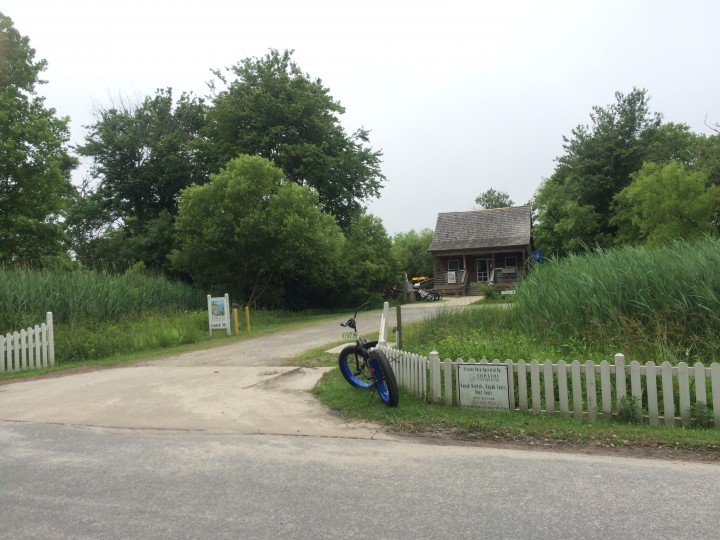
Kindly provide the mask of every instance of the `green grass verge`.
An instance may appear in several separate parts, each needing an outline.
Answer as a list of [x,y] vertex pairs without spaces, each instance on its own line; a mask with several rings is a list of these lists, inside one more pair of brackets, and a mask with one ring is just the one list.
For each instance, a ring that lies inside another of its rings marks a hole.
[[518,413],[498,413],[426,403],[401,390],[400,405],[396,408],[388,408],[368,391],[351,387],[336,369],[325,374],[313,392],[325,405],[350,419],[374,422],[393,430],[424,435],[442,435],[464,440],[483,440],[497,442],[514,442],[530,445],[554,447],[573,447],[628,448],[693,452],[707,459],[720,459],[720,436],[717,430],[687,429],[663,426],[659,427],[610,421],[581,421],[558,415],[549,416]]
[[53,368],[5,373],[0,373],[0,380],[12,379],[35,376],[88,366],[107,367],[122,365],[184,353],[190,351],[217,347],[287,329],[296,328],[324,321],[335,316],[322,313],[308,314],[259,310],[251,313],[251,332],[247,333],[244,321],[239,326],[239,336],[228,336],[225,331],[214,331],[212,339],[209,334],[206,312],[174,312],[110,323],[87,322],[55,326],[56,355],[57,363]]

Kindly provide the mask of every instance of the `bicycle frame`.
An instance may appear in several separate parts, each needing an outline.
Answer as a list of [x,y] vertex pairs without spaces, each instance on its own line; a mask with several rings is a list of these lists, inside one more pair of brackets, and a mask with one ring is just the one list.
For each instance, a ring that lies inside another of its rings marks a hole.
[[340,352],[338,363],[342,375],[350,385],[360,388],[370,388],[376,391],[384,403],[392,407],[397,406],[399,398],[395,376],[383,352],[375,349],[379,341],[369,341],[360,336],[357,330],[356,316],[359,311],[369,303],[366,302],[356,310],[354,315],[340,326],[352,329],[352,335],[355,339],[355,344],[346,347]]

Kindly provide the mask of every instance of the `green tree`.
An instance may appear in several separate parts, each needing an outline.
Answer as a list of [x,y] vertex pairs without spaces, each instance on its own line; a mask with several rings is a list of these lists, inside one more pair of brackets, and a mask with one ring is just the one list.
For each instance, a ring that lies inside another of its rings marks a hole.
[[512,207],[515,204],[507,193],[501,191],[497,191],[491,188],[480,194],[475,200],[475,203],[479,206],[484,209]]
[[344,305],[355,305],[374,297],[378,297],[387,286],[397,281],[395,266],[389,256],[392,252],[392,242],[381,220],[375,216],[362,212],[345,234],[345,241],[343,249],[340,270],[339,287],[336,292]]
[[632,183],[621,191],[616,197],[617,212],[615,220],[620,228],[620,234],[640,242],[645,241],[653,245],[669,239],[680,239],[691,240],[706,234],[717,233],[717,227],[714,218],[720,206],[720,187],[710,183],[706,172],[690,170],[680,162],[673,162],[663,166],[653,163],[646,163],[633,177]]
[[[617,228],[611,221],[612,198],[631,182],[631,173],[639,170],[652,148],[656,155],[663,147],[657,143],[662,116],[649,112],[647,91],[634,89],[628,94],[616,93],[616,103],[606,107],[594,107],[591,114],[592,128],[582,125],[573,129],[571,138],[564,137],[565,154],[557,159],[556,169],[552,176],[544,181],[536,193],[533,204],[536,213],[534,235],[536,243],[543,251],[562,255],[581,250],[585,246],[608,246],[613,245]],[[666,150],[673,147],[666,143]]]
[[711,136],[700,136],[697,145],[697,159],[696,164],[698,169],[706,171],[711,182],[716,185],[720,185],[720,134]]
[[69,176],[78,161],[68,153],[67,145],[69,138],[68,117],[58,118],[54,109],[45,106],[45,99],[36,93],[36,86],[45,82],[39,79],[40,73],[46,69],[46,60],[35,61],[35,50],[30,47],[28,38],[20,35],[10,18],[0,13],[0,262],[41,265],[53,259],[66,257],[66,246],[61,218],[73,190]]
[[433,269],[432,264],[432,257],[428,250],[433,238],[434,233],[432,229],[427,228],[418,232],[413,230],[405,233],[399,233],[394,236],[392,240],[392,257],[399,276],[407,273],[409,277],[416,276],[432,276]]
[[85,264],[111,263],[123,268],[141,260],[148,268],[165,268],[174,232],[173,226],[181,190],[194,183],[204,183],[208,178],[207,168],[198,155],[197,139],[205,121],[206,106],[201,99],[185,93],[175,102],[171,89],[164,89],[136,104],[123,103],[96,111],[96,119],[78,152],[92,160],[90,177],[98,186],[78,199],[67,222],[79,257]]
[[337,263],[343,243],[341,232],[332,217],[322,213],[316,194],[309,189],[285,180],[282,171],[263,158],[255,156],[240,156],[230,162],[206,184],[188,187],[182,192],[179,211],[175,222],[177,246],[171,256],[174,267],[192,277],[194,282],[213,291],[228,291],[251,305],[289,305],[300,308],[312,302],[317,304],[334,290]]
[[360,129],[348,136],[338,119],[345,109],[332,98],[320,79],[313,80],[292,61],[292,52],[271,50],[265,57],[246,59],[223,72],[216,70],[217,83],[226,87],[215,95],[204,134],[208,158],[216,172],[231,159],[241,154],[256,155],[266,158],[283,170],[287,178],[318,193],[324,210],[335,216],[338,223],[345,229],[360,212],[364,200],[378,196],[384,179],[380,169],[381,152],[372,150],[369,144],[369,131]]

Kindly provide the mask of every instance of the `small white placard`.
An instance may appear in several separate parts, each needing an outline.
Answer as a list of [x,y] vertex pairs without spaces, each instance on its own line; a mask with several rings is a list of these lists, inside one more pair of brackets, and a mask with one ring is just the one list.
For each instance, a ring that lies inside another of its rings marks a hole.
[[454,271],[448,271],[447,274],[447,283],[450,284],[455,284],[456,282],[456,272]]
[[464,407],[473,407],[487,410],[510,411],[510,406],[508,376],[508,366],[503,364],[476,364],[458,363],[457,370],[458,404]]

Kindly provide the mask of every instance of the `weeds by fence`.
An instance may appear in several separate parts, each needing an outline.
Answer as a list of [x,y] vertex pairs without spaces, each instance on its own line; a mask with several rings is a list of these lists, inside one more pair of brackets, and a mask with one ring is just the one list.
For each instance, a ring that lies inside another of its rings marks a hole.
[[684,361],[673,367],[668,361],[656,366],[653,361],[642,365],[636,360],[627,365],[624,355],[616,354],[613,364],[605,360],[597,364],[591,361],[553,362],[498,360],[441,360],[436,352],[431,353],[429,358],[384,346],[400,386],[423,400],[457,406],[457,365],[462,363],[503,364],[508,366],[510,407],[516,411],[540,414],[562,414],[590,420],[615,418],[628,421],[646,421],[651,425],[675,425],[720,428],[720,409],[712,396],[720,396],[720,364],[714,362],[709,368],[699,363],[689,367]]

